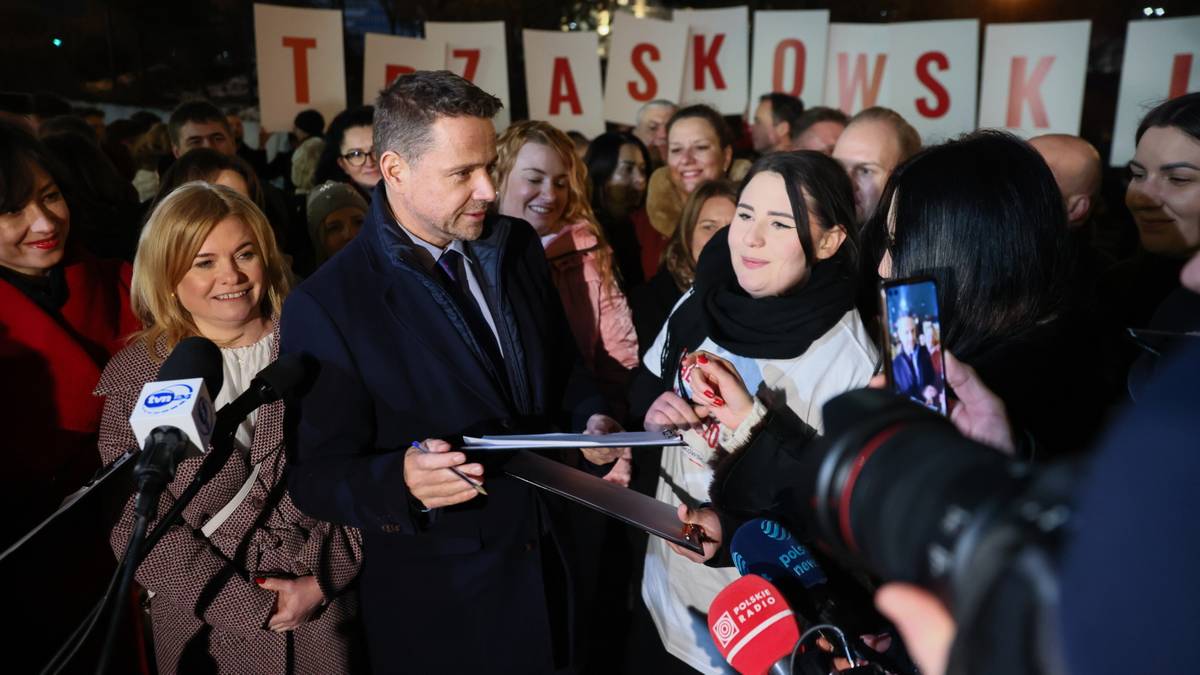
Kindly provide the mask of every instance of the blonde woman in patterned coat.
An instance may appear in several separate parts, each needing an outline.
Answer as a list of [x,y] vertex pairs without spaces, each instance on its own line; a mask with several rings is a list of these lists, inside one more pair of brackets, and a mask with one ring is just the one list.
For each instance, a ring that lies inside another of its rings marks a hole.
[[[136,580],[149,591],[156,657],[159,673],[345,673],[360,669],[354,661],[359,655],[356,593],[349,588],[361,566],[361,535],[357,530],[316,520],[299,512],[286,491],[287,452],[283,445],[283,403],[275,403],[258,409],[236,431],[237,453],[184,511],[184,521],[171,529],[140,566]],[[131,306],[145,327],[106,367],[95,393],[106,396],[98,446],[106,464],[136,443],[127,421],[143,383],[152,381],[171,349],[183,338],[199,334],[220,346],[224,362],[224,383],[215,401],[218,408],[245,390],[254,374],[278,357],[278,311],[289,288],[272,232],[262,212],[248,199],[225,187],[195,181],[178,188],[158,205],[145,228],[134,265]],[[184,460],[158,507],[161,517],[194,476],[201,458]],[[124,554],[133,522],[132,497],[110,537],[118,558]],[[239,500],[239,491],[248,483],[250,491]]]

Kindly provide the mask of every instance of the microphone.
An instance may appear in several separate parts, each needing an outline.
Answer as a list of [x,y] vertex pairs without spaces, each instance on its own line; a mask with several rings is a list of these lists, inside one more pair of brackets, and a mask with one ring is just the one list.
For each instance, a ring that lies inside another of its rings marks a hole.
[[731,557],[740,574],[754,574],[770,581],[782,589],[808,621],[814,623],[839,623],[834,620],[827,576],[809,550],[793,537],[789,531],[776,521],[762,518],[757,518],[744,523],[735,533],[730,543]]
[[809,624],[839,626],[848,631],[855,650],[871,659],[887,665],[894,672],[912,672],[901,655],[895,657],[876,652],[855,636],[889,630],[890,626],[875,611],[871,594],[858,583],[832,567],[828,575],[809,549],[802,544],[779,522],[762,517],[745,522],[736,532],[730,542],[731,557],[740,574],[759,576],[772,582],[784,595]]
[[212,401],[223,385],[223,369],[220,351],[214,343],[202,337],[188,337],[178,344],[161,367],[156,380],[143,386],[129,420],[142,451],[134,468],[134,475],[139,491],[137,508],[148,516],[154,511],[157,498],[166,484],[173,480],[178,463],[188,456],[195,456],[205,451],[213,434],[216,422]]
[[721,590],[712,601],[708,610],[708,622],[710,634],[720,653],[735,670],[743,675],[790,675],[790,657],[800,637],[800,633],[793,612],[778,589],[760,576],[751,574],[741,577]]
[[[189,501],[201,487],[219,473],[234,449],[233,436],[242,420],[257,408],[279,400],[307,387],[317,375],[318,366],[316,360],[306,354],[284,354],[255,375],[244,392],[217,411],[215,424],[211,434],[212,451],[200,464],[192,481],[176,500],[176,507]],[[156,532],[147,541],[151,544],[157,541]]]

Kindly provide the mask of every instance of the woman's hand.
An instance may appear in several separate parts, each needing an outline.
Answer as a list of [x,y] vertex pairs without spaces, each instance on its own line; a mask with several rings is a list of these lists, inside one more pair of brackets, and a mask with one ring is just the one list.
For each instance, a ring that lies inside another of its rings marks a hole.
[[949,417],[961,433],[971,439],[990,446],[1010,455],[1016,453],[1011,426],[1003,401],[990,390],[972,367],[960,361],[947,351],[945,355],[945,367],[947,384],[953,388],[958,400],[952,405]]
[[704,563],[713,557],[721,545],[722,531],[720,521],[715,510],[709,506],[693,510],[688,508],[685,504],[680,504],[678,508],[678,517],[683,524],[701,527],[701,543],[704,553],[699,555],[692,551],[669,542],[669,546],[677,553],[697,563]]
[[275,632],[283,632],[293,630],[310,619],[325,598],[314,576],[309,575],[294,579],[272,578],[256,578],[255,580],[260,586],[277,594],[274,611],[268,621],[267,628]]
[[740,426],[753,407],[753,398],[738,372],[729,361],[707,352],[697,351],[684,358],[684,368],[690,368],[688,380],[696,400],[703,403],[710,414],[726,427],[732,430]]
[[703,428],[703,419],[710,414],[705,406],[693,406],[672,391],[666,391],[659,396],[649,408],[644,419],[644,428],[648,431],[658,432],[691,429],[698,430]]

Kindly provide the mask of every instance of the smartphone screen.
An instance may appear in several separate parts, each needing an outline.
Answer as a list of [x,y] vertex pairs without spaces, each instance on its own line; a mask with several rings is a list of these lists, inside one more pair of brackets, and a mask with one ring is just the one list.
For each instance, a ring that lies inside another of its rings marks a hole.
[[938,304],[936,283],[932,278],[920,277],[885,282],[881,288],[885,335],[884,341],[887,351],[885,363],[889,384],[894,392],[941,413],[947,414],[944,365],[940,339],[940,314]]

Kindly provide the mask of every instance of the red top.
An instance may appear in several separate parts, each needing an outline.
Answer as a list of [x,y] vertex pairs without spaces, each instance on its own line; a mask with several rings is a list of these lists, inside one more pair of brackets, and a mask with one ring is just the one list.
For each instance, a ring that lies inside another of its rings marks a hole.
[[630,216],[640,248],[644,278],[650,280],[659,270],[661,256],[669,240],[653,227],[644,209],[639,209]]
[[68,252],[63,268],[69,296],[57,317],[50,315],[16,287],[0,279],[0,372],[5,373],[0,395],[0,447],[4,451],[6,466],[0,488],[10,521],[0,528],[0,541],[11,540],[10,534],[26,531],[53,511],[62,498],[74,491],[99,467],[96,439],[104,400],[91,394],[108,359],[124,345],[124,338],[140,327],[130,308],[131,266],[121,261],[100,260],[82,251]]

